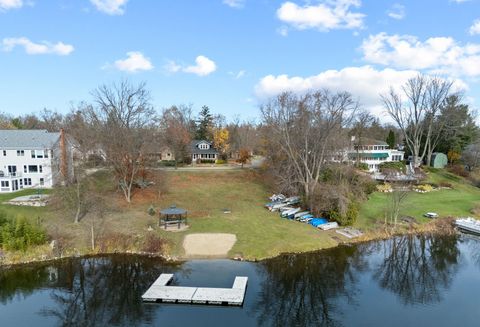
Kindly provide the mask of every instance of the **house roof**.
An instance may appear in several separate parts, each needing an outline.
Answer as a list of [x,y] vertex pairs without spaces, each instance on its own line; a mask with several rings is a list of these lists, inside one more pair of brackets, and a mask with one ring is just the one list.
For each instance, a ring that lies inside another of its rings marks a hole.
[[51,149],[54,145],[59,139],[61,133],[57,132],[52,133],[45,130],[0,130],[0,149]]
[[388,145],[387,143],[383,141],[377,140],[370,138],[362,137],[357,140],[354,141],[355,145],[369,146],[372,145]]
[[[193,140],[191,143],[191,151],[192,153],[201,154],[217,154],[219,153],[216,149],[211,146],[213,146],[212,142],[211,142],[204,140]],[[198,148],[198,144],[200,144],[201,143],[206,143],[210,145],[211,147],[208,149],[202,149]]]

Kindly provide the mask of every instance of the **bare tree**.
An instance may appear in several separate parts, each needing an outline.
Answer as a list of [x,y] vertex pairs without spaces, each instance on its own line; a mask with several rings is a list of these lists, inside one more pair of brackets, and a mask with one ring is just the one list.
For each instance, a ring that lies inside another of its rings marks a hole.
[[441,108],[449,94],[453,82],[434,77],[428,77],[424,75],[419,75],[414,78],[409,79],[407,83],[402,87],[402,92],[406,99],[405,99],[391,87],[388,94],[381,96],[384,105],[388,113],[396,123],[402,132],[407,146],[412,153],[414,166],[418,168],[428,151],[430,157],[435,145],[434,135],[433,131],[435,118],[439,115]]
[[134,183],[140,170],[143,166],[144,156],[144,148],[146,141],[150,139],[155,112],[151,104],[151,98],[145,83],[134,85],[124,80],[120,84],[102,85],[92,92],[96,105],[91,108],[90,113],[92,121],[97,132],[97,137],[106,154],[107,159],[114,170],[115,176],[127,202],[131,202]]
[[387,209],[387,214],[386,219],[388,218],[389,221],[395,228],[397,224],[400,212],[409,193],[408,188],[396,188],[390,193],[389,200],[387,203],[388,208]]
[[182,162],[188,153],[188,147],[191,141],[191,136],[193,131],[189,131],[192,125],[192,111],[190,106],[180,105],[182,106],[173,106],[163,111],[160,121],[160,132],[162,141],[173,153],[175,160],[175,169],[179,161]]
[[298,185],[308,202],[312,192],[321,178],[322,170],[327,162],[335,159],[339,150],[344,148],[346,144],[346,132],[345,127],[350,125],[358,108],[358,104],[349,93],[344,92],[338,93],[332,93],[326,90],[307,93],[303,95],[296,95],[292,93],[284,93],[271,100],[261,107],[263,121],[267,129],[269,145],[265,147],[271,151],[268,155],[272,164],[279,165],[283,171],[278,176],[288,176],[288,183],[294,186]]
[[462,159],[464,163],[468,168],[469,172],[476,168],[480,165],[480,142],[478,141],[474,143],[473,143],[466,147],[465,151],[462,154]]

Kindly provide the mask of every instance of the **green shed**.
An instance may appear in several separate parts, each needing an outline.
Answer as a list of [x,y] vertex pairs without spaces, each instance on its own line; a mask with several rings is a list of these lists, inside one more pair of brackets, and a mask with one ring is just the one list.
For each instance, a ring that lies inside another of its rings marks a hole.
[[436,152],[434,154],[433,152],[431,159],[430,166],[436,168],[443,168],[448,164],[448,160],[447,156],[444,153]]

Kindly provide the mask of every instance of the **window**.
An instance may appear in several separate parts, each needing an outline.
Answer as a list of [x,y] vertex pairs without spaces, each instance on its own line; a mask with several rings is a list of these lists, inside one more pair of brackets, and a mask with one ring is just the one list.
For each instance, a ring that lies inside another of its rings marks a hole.
[[31,158],[35,158],[35,150],[31,150]]
[[6,156],[6,150],[3,150],[3,156]]
[[17,156],[24,156],[25,152],[24,154],[24,150],[17,150]]
[[40,185],[43,186],[44,184],[44,178],[40,178],[39,182],[40,180]]
[[44,153],[44,158],[48,158],[48,154],[49,150],[45,150]]
[[36,165],[29,165],[28,168],[28,172],[31,173],[37,173],[38,171],[38,166]]
[[9,187],[9,181],[1,181],[1,187]]
[[27,173],[27,165],[22,166],[24,167],[23,171],[25,172],[23,173]]
[[25,186],[32,185],[31,178],[24,178],[24,184]]
[[44,156],[44,151],[42,150],[37,150],[35,151],[36,157],[37,158],[43,158]]
[[39,172],[42,173],[43,172],[43,168],[42,165],[39,165]]

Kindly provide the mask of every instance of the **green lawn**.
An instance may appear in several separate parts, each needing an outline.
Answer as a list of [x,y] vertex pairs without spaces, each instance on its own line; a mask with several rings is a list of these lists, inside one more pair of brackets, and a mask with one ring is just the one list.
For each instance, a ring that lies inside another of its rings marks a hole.
[[[411,192],[402,205],[401,215],[406,215],[414,217],[423,222],[430,221],[422,215],[427,212],[435,212],[442,216],[472,216],[471,209],[480,204],[480,189],[469,184],[461,178],[444,170],[437,170],[431,169],[426,182],[434,183],[447,182],[453,185],[453,189],[449,190],[440,190],[427,193],[421,193]],[[368,201],[363,204],[360,213],[360,218],[356,226],[369,229],[374,226],[375,221],[384,220],[389,194],[376,192],[370,196]]]
[[[254,173],[247,171],[230,171],[226,172],[170,172],[169,176],[172,186],[169,193],[161,202],[165,207],[174,202],[177,206],[187,208],[190,213],[189,223],[191,228],[187,231],[179,233],[161,232],[164,236],[175,241],[175,253],[182,253],[181,241],[187,233],[234,233],[237,237],[237,241],[230,253],[231,256],[240,254],[249,259],[258,259],[273,256],[283,252],[290,252],[307,251],[334,246],[338,243],[330,237],[330,233],[321,232],[306,224],[280,218],[278,213],[271,213],[263,207],[269,196],[269,192]],[[231,209],[231,214],[223,214],[223,208]]]
[[[4,203],[16,197],[37,194],[37,189],[25,189],[12,193],[6,193],[0,194],[0,210],[6,212],[9,216],[16,217],[24,217],[28,219],[37,219],[38,217],[43,218],[48,211],[45,207],[30,207],[9,205]],[[41,190],[41,194],[46,194],[50,193],[50,190]]]

